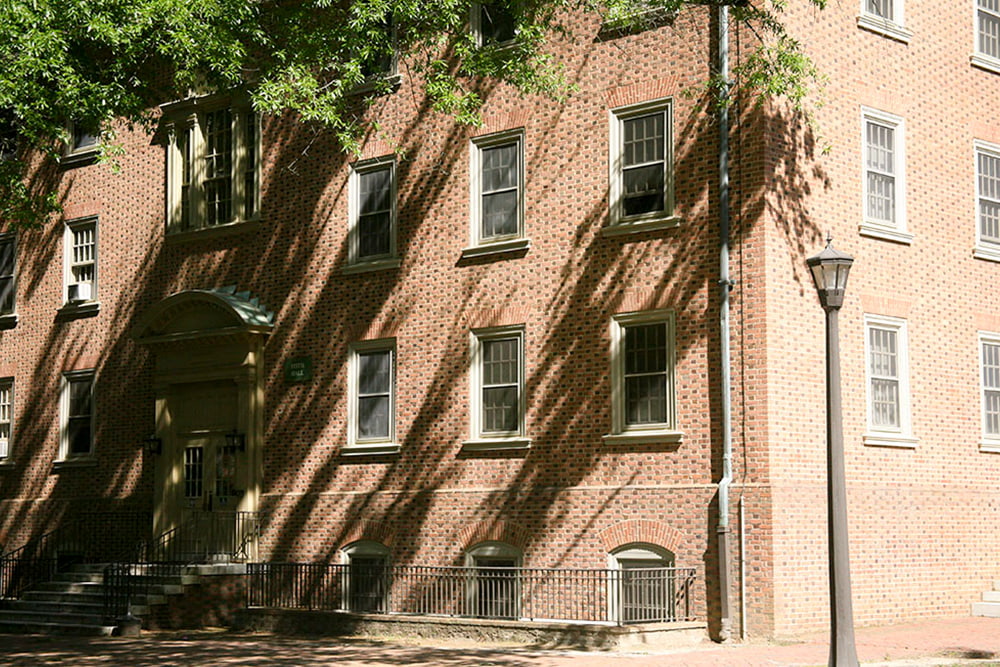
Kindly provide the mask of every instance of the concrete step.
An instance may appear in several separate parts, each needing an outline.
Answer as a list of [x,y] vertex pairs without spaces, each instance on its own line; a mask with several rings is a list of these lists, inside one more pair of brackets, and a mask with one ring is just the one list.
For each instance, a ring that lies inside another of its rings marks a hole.
[[0,610],[0,622],[6,622],[30,624],[77,625],[91,625],[98,626],[103,625],[103,614],[100,608],[91,613],[33,611],[21,609],[12,609]]
[[85,593],[79,592],[75,593],[37,590],[34,590],[25,592],[20,599],[26,601],[49,602],[77,602],[93,604],[103,604],[104,598],[103,592],[99,593]]
[[16,612],[101,616],[104,608],[103,601],[99,602],[76,600],[48,601],[27,600],[8,600],[1,611]]
[[53,623],[7,619],[0,619],[0,633],[11,634],[35,634],[58,635],[87,636],[110,636],[114,633],[115,627],[101,624],[73,624]]
[[1000,603],[1000,590],[994,590],[990,591],[987,591],[982,594],[982,598],[984,602],[993,602]]
[[1000,602],[978,602],[972,604],[972,616],[978,616],[1000,618]]

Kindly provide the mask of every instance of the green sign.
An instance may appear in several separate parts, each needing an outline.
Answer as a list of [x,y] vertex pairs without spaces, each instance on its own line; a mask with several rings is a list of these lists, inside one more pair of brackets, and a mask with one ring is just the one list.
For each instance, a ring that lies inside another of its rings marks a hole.
[[287,382],[296,383],[307,382],[312,379],[312,360],[310,356],[287,360],[284,367],[284,377]]

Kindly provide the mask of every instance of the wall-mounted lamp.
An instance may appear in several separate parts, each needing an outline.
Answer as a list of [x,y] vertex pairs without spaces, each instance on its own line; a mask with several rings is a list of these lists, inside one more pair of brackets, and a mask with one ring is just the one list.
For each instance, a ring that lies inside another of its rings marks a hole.
[[238,451],[241,452],[246,452],[246,436],[235,429],[225,434],[226,444],[225,448],[227,452],[233,453]]
[[153,434],[151,434],[143,440],[143,448],[148,454],[158,455],[162,453],[162,439]]

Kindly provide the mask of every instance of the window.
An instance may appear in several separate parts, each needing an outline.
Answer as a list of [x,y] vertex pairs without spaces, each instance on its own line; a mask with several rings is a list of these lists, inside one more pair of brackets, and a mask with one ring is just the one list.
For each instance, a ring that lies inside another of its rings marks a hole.
[[220,102],[199,98],[166,106],[163,113],[173,120],[166,123],[170,134],[168,157],[168,188],[169,196],[168,231],[172,233],[205,229],[258,218],[259,186],[259,123],[256,114],[245,106],[226,106]]
[[676,589],[673,553],[654,545],[644,544],[632,544],[617,549],[610,557],[611,572],[609,603],[610,621],[626,623],[639,623],[666,622],[680,620],[676,616]]
[[344,588],[344,607],[349,611],[359,613],[389,613],[388,600],[390,586],[389,551],[384,545],[371,541],[360,541],[344,549],[347,576]]
[[976,0],[976,7],[974,52],[972,58],[973,64],[995,71],[1000,71],[1000,0]]
[[93,437],[94,407],[93,398],[94,370],[70,372],[63,375],[61,397],[62,430],[60,456],[62,460],[88,456],[93,453]]
[[1000,452],[1000,334],[980,332],[982,380],[983,441],[981,446],[983,450],[996,451]]
[[369,42],[366,47],[361,66],[361,73],[366,81],[373,82],[380,79],[393,78],[397,73],[397,62],[395,50],[395,30],[391,16],[387,16],[373,27]]
[[906,232],[905,199],[905,177],[904,126],[902,118],[870,109],[863,109],[862,125],[863,129],[864,216],[861,228],[861,234],[903,243],[911,243],[913,235]]
[[65,304],[69,307],[78,308],[85,304],[96,304],[98,297],[98,232],[97,217],[67,221],[64,234],[65,278]]
[[350,176],[349,247],[350,266],[347,271],[372,270],[399,267],[396,251],[396,174],[395,164],[393,160],[378,159],[357,164],[352,168]]
[[69,138],[61,162],[63,164],[73,164],[92,160],[96,156],[100,143],[100,133],[84,124],[79,122],[71,122],[68,131]]
[[861,10],[858,20],[858,26],[882,35],[896,39],[903,42],[908,42],[913,33],[904,27],[904,0],[861,0]]
[[15,269],[16,265],[16,243],[14,234],[1,234],[0,239],[0,329],[6,324],[11,326],[17,321],[14,317],[16,301]]
[[489,542],[478,545],[469,551],[466,558],[467,565],[475,568],[473,580],[468,591],[470,615],[485,618],[515,619],[520,617],[520,596],[519,571],[522,561],[522,555],[520,550],[508,544],[497,542]]
[[472,31],[478,46],[507,46],[514,42],[516,35],[516,18],[510,9],[497,4],[485,3],[473,3],[470,20]]
[[524,250],[529,246],[524,231],[523,129],[473,139],[471,147],[470,171],[471,191],[471,246],[462,253],[467,256],[496,252]]
[[611,330],[612,434],[605,436],[605,441],[662,442],[679,442],[683,436],[677,429],[674,389],[674,315],[665,309],[616,315],[612,320]]
[[13,378],[0,379],[0,464],[11,456],[11,444],[13,436]]
[[629,0],[610,7],[602,22],[602,32],[614,31],[624,33],[654,28],[672,22],[677,14],[677,10],[660,6],[656,3],[648,0]]
[[610,196],[609,227],[605,228],[605,234],[647,230],[673,226],[678,223],[673,217],[672,165],[672,105],[670,100],[661,100],[610,111]]
[[525,433],[524,367],[523,352],[524,328],[519,326],[478,330],[473,332],[471,338],[471,370],[470,374],[471,398],[471,440],[465,443],[466,448],[477,449],[506,448],[524,448],[531,444]]
[[399,452],[399,445],[395,443],[395,342],[391,340],[377,340],[355,344],[351,347],[349,367],[350,377],[348,428],[349,432],[347,445],[344,449],[344,454],[383,454]]
[[908,374],[907,329],[905,320],[887,316],[865,315],[865,335],[868,417],[868,431],[864,437],[864,444],[912,447],[918,442],[911,436]]
[[977,239],[975,257],[1000,261],[1000,147],[977,141],[975,146],[976,162],[977,232]]

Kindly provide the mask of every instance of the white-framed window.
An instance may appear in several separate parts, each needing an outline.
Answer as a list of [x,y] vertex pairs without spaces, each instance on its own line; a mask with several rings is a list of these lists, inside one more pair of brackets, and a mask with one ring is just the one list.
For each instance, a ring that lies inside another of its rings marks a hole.
[[259,217],[260,177],[260,137],[259,118],[247,104],[230,105],[226,99],[198,98],[163,106],[169,136],[168,157],[168,232],[173,233],[213,228],[228,224],[252,220]]
[[858,22],[859,26],[876,33],[896,39],[907,43],[912,36],[912,32],[905,28],[904,13],[905,5],[903,0],[861,0],[861,7]]
[[468,449],[521,448],[530,446],[525,424],[526,404],[525,398],[524,329],[523,325],[474,330],[470,337],[470,417],[470,440],[463,444]]
[[87,126],[81,122],[71,121],[67,130],[68,139],[60,162],[65,165],[71,165],[77,163],[89,162],[96,157],[100,144],[100,132]]
[[516,39],[517,29],[516,18],[510,10],[497,4],[489,3],[473,3],[470,10],[470,25],[477,46],[496,46],[503,47],[511,45]]
[[349,265],[345,267],[348,272],[399,267],[396,242],[397,230],[396,182],[396,164],[392,158],[379,158],[358,163],[352,166],[349,179]]
[[490,253],[524,250],[530,245],[525,235],[524,206],[524,129],[518,129],[475,138],[471,141],[470,152],[470,246],[462,254],[468,256]]
[[98,301],[98,219],[94,217],[66,221],[64,233],[64,302],[67,306],[76,307]]
[[520,617],[520,573],[518,569],[522,567],[523,555],[520,549],[502,542],[484,542],[473,547],[466,553],[466,566],[476,568],[467,593],[467,614],[483,618],[516,619]]
[[14,421],[13,417],[14,395],[14,378],[0,378],[0,462],[7,460],[11,454],[11,446],[13,439],[13,433]]
[[980,348],[981,377],[982,417],[982,439],[981,448],[985,451],[993,451],[1000,452],[1000,333],[980,332],[979,336]]
[[669,310],[653,310],[619,314],[612,317],[610,334],[612,431],[603,438],[611,442],[679,442],[683,437],[677,426],[675,391],[675,314]]
[[0,234],[0,319],[12,317],[16,309],[16,236],[12,233]]
[[913,447],[918,441],[912,436],[910,407],[908,340],[907,321],[901,318],[867,314],[864,319],[866,369],[868,429],[864,436],[864,443],[870,445]]
[[977,207],[976,216],[976,241],[975,256],[979,258],[1000,261],[1000,146],[977,141],[975,142],[976,194]]
[[673,174],[673,128],[672,99],[663,99],[611,110],[609,140],[609,224],[603,231],[608,234],[656,229],[675,226],[678,222],[674,215]]
[[61,427],[60,460],[66,460],[93,455],[95,413],[93,395],[95,372],[91,370],[66,372],[62,375],[61,398]]
[[609,567],[611,571],[609,586],[609,621],[626,624],[679,621],[676,615],[676,589],[675,557],[672,552],[656,545],[641,543],[633,543],[618,548],[609,555]]
[[907,232],[906,222],[905,179],[905,131],[904,120],[900,117],[880,111],[862,107],[863,205],[863,219],[860,229],[862,234],[895,242],[910,243],[914,235]]
[[356,343],[350,346],[349,373],[348,443],[343,450],[344,455],[396,453],[401,448],[395,441],[396,348],[394,339],[381,339]]
[[391,586],[390,554],[388,548],[381,543],[369,540],[363,540],[351,544],[342,550],[344,563],[346,567],[346,580],[341,584],[344,596],[343,605],[346,610],[357,613],[389,613],[389,594]]
[[1000,72],[1000,0],[975,0],[974,37],[973,55],[970,60],[973,64],[993,71]]

